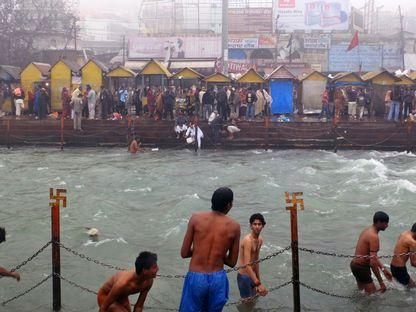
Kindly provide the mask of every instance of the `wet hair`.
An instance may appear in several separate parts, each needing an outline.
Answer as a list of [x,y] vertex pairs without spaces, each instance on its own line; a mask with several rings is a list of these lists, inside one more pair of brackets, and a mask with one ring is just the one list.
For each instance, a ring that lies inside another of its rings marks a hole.
[[259,213],[256,213],[252,215],[249,220],[250,225],[254,223],[257,220],[261,222],[264,227],[266,224],[266,222],[263,215]]
[[416,223],[414,223],[411,229],[411,232],[416,233]]
[[0,243],[5,242],[6,240],[6,233],[5,228],[0,227]]
[[215,191],[211,199],[212,207],[211,207],[213,211],[217,211],[222,213],[226,213],[227,211],[227,205],[233,202],[233,194],[232,190],[226,187],[221,187]]
[[157,256],[155,253],[147,252],[149,251],[145,251],[140,253],[138,257],[136,258],[135,265],[136,274],[139,275],[143,272],[144,269],[148,270],[154,265],[157,263]]
[[379,222],[389,222],[389,217],[385,212],[379,211],[375,213],[373,217],[373,223],[375,224]]

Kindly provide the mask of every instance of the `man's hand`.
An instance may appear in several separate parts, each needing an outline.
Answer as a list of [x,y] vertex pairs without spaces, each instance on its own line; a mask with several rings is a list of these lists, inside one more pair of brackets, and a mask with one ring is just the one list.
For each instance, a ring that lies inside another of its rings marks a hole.
[[268,292],[267,288],[263,285],[262,284],[257,287],[257,292],[259,295],[264,297],[265,296],[269,293]]
[[393,278],[391,273],[387,268],[383,268],[382,271],[387,280],[392,281]]
[[18,281],[20,281],[20,274],[17,272],[13,272],[12,275],[12,277],[16,279]]
[[385,284],[386,283],[382,282],[380,284],[380,290],[378,290],[382,293],[386,292],[387,289]]

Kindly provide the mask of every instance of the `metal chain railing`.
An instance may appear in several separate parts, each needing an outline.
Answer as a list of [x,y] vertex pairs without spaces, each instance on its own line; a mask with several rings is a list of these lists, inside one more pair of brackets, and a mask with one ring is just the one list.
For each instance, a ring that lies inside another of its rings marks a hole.
[[52,277],[52,274],[50,274],[39,282],[30,288],[19,294],[9,299],[2,302],[3,307],[5,305],[6,305],[11,302],[23,296],[24,296],[40,286]]
[[248,266],[252,266],[257,264],[271,259],[278,256],[291,249],[291,246],[288,246],[282,249],[263,258],[261,258],[248,264],[236,267],[226,270],[227,274],[231,272],[239,271],[240,269],[244,269],[248,267]]
[[[343,258],[358,259],[371,259],[376,257],[376,256],[367,255],[352,255],[333,252],[328,252],[322,251],[306,248],[299,248],[300,251],[306,252],[312,254],[321,255],[326,256]],[[405,252],[407,253],[403,253],[395,255],[383,255],[377,256],[380,259],[390,259],[398,257],[409,256],[415,254],[416,254],[416,252]]]
[[[16,266],[10,270],[10,272],[14,272],[18,270],[33,260],[43,252],[44,250],[53,242],[49,241],[36,252],[31,256],[21,263]],[[4,276],[0,276],[1,279]]]
[[[60,247],[68,252],[85,260],[101,266],[119,271],[125,270],[127,269],[123,268],[109,264],[103,262],[88,256],[77,251],[69,247],[68,247],[61,243],[58,243]],[[291,249],[292,247],[288,246],[283,249],[248,264],[240,266],[226,270],[226,274],[233,272],[235,272],[239,270],[271,259]],[[186,278],[186,275],[178,274],[175,275],[171,274],[164,275],[162,274],[158,274],[157,277],[167,278],[171,279]]]
[[316,288],[299,281],[299,284],[304,287],[314,292],[315,292],[332,297],[344,299],[354,299],[363,295],[359,294],[349,296],[345,295],[340,295],[326,291]]
[[[253,296],[248,298],[241,299],[237,301],[231,302],[226,304],[225,307],[233,306],[242,304],[245,302],[251,302],[260,296],[257,294]],[[281,284],[270,288],[268,289],[269,293],[270,293],[277,290],[292,284],[292,281],[288,281],[286,282]]]

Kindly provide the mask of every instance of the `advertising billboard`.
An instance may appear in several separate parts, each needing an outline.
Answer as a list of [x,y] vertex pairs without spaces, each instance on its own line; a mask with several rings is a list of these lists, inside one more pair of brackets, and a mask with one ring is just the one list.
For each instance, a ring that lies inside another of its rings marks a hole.
[[247,33],[258,34],[263,33],[270,34],[273,29],[272,17],[273,18],[273,8],[232,8],[228,10],[229,20],[229,33]]
[[328,34],[305,34],[304,37],[304,49],[310,49],[327,50],[330,48],[331,42],[331,36]]
[[171,59],[200,58],[216,58],[221,57],[221,37],[217,36],[213,37],[199,36],[194,36],[190,37],[133,37],[129,39],[129,59],[139,59],[162,58],[166,60]]
[[259,39],[257,38],[229,38],[228,44],[228,48],[233,49],[257,49],[259,45]]
[[347,52],[348,43],[344,43],[333,45],[329,51],[329,71],[338,71],[342,72],[347,71],[358,71],[361,63],[362,65],[361,71],[374,71],[383,68],[393,71],[402,68],[402,60],[400,44],[399,42],[386,42],[378,44],[360,44],[359,47]]
[[274,5],[274,14],[275,18],[278,18],[278,28],[286,31],[301,30],[311,30],[315,29],[320,30],[347,30],[349,26],[349,13],[350,11],[349,0],[275,0]]

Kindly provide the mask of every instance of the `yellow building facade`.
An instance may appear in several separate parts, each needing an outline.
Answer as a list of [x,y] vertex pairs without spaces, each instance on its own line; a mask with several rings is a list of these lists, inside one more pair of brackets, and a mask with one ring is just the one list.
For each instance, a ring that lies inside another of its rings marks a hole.
[[101,87],[104,83],[104,75],[108,69],[103,65],[93,60],[89,60],[81,69],[82,81],[82,87],[84,91],[86,89],[86,85],[90,85],[94,91],[95,90],[98,93]]

